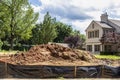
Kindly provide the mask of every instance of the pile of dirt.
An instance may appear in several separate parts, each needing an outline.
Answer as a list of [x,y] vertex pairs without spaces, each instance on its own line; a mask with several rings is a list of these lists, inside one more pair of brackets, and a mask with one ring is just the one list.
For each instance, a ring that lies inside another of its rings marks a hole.
[[37,45],[33,47],[31,47],[31,49],[27,52],[20,52],[20,53],[18,52],[17,54],[11,55],[9,59],[8,60],[9,63],[23,65],[28,64],[32,64],[42,62],[49,61],[53,61],[53,62],[65,60],[67,61],[67,60],[72,62],[75,61],[79,61],[77,60],[82,61],[84,61],[90,63],[91,63],[96,60],[96,58],[88,52],[86,51],[75,49],[73,49],[65,47],[55,44],[46,44],[42,45]]

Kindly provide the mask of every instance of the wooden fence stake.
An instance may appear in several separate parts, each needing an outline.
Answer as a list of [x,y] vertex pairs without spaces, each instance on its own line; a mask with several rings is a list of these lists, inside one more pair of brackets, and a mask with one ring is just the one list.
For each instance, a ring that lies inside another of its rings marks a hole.
[[77,69],[75,65],[74,74],[75,79],[76,77],[76,73]]
[[8,77],[8,72],[7,67],[7,63],[5,61],[5,75],[7,79]]
[[104,65],[102,65],[101,72],[101,78],[105,77],[104,76]]

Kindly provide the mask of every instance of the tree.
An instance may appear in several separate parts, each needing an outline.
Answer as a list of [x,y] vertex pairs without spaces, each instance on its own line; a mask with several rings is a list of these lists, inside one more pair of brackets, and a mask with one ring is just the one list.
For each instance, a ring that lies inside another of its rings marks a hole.
[[8,10],[5,9],[7,6],[2,5],[0,1],[0,39],[4,37],[5,37],[5,30],[7,27],[6,28],[4,24],[6,20],[5,21],[5,16],[7,15],[3,14]]
[[42,34],[41,30],[42,26],[42,23],[38,24],[36,24],[36,27],[32,29],[32,38],[31,36],[30,40],[32,43],[33,44],[38,44],[42,43],[41,40],[41,32]]
[[[6,35],[4,36],[7,36],[10,42],[11,48],[12,50],[13,48],[13,46],[14,42],[19,40],[24,39],[22,40],[29,39],[31,36],[31,31],[33,27],[34,29],[34,25],[38,18],[38,13],[34,13],[34,12],[29,3],[28,4],[28,0],[1,0],[0,7],[2,7],[4,9],[1,13],[0,11],[0,14],[5,14],[3,16],[4,23],[3,25],[5,29],[3,30],[6,31]],[[1,18],[1,15],[0,16]]]
[[83,43],[84,42],[86,38],[85,35],[80,33],[80,31],[76,30],[74,30],[71,35],[74,35],[72,36],[77,35],[82,39]]
[[72,27],[69,25],[67,25],[61,22],[56,22],[56,27],[55,27],[57,32],[57,36],[54,40],[54,42],[64,42],[64,38],[70,36],[72,32]]
[[43,23],[38,24],[36,27],[36,29],[37,27],[39,31],[37,32],[40,34],[37,34],[41,36],[38,36],[40,40],[38,40],[39,42],[37,43],[45,44],[49,42],[51,42],[55,39],[57,35],[56,31],[55,26],[56,19],[55,18],[51,18],[51,15],[50,17],[49,13],[48,11],[44,17]]
[[83,49],[83,45],[85,44],[83,44],[85,41],[85,35],[84,34],[80,34],[80,31],[76,30],[72,31],[72,32],[70,36],[64,38],[64,42],[70,44],[70,47],[73,48],[78,48]]
[[[120,34],[113,32],[109,32],[105,34],[104,33],[101,39],[100,40],[102,44],[114,44],[112,46],[113,48],[111,49],[114,51],[118,50],[119,48],[120,50]],[[117,50],[114,50],[112,49],[116,49]],[[115,47],[116,47],[117,48],[115,48]]]
[[0,51],[2,48],[3,42],[0,40]]
[[82,44],[82,42],[80,38],[80,36],[76,35],[73,36],[65,37],[64,42],[70,44],[71,49],[72,48],[76,48]]

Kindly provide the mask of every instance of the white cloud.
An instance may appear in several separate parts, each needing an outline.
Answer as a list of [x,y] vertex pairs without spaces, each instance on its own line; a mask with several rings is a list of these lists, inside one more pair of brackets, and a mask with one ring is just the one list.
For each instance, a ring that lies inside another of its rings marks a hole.
[[44,14],[41,13],[41,10],[44,8],[41,6],[35,5],[31,5],[34,10],[34,12],[35,12],[39,13],[39,17],[37,23],[39,23],[43,20]]
[[35,5],[31,4],[33,5],[31,5],[35,12],[40,12],[42,8],[41,6]]
[[90,24],[91,20],[82,21],[82,22],[77,20],[76,21],[72,21],[72,25],[75,29],[79,30],[82,34],[85,34],[85,30],[88,26]]
[[[120,0],[39,0],[41,3],[41,5],[39,6],[32,5],[33,9],[34,7],[35,12],[39,12],[40,14],[40,18],[39,18],[40,20],[38,21],[42,21],[43,19],[43,17],[45,13],[45,11],[49,10],[53,13],[50,14],[55,17],[57,17],[57,19],[65,23],[72,25],[74,29],[76,29],[80,30],[81,33],[85,33],[85,30],[92,20],[100,20],[100,15],[105,12],[108,12],[108,14],[110,18],[119,19],[120,17]],[[93,18],[88,18],[87,17],[91,17]],[[85,17],[82,17],[80,16],[84,16]],[[72,18],[77,17],[74,19]],[[75,16],[76,15],[78,16]],[[86,17],[85,16],[86,16],[88,16]],[[78,17],[80,18],[77,18]],[[71,20],[72,19],[74,20]]]

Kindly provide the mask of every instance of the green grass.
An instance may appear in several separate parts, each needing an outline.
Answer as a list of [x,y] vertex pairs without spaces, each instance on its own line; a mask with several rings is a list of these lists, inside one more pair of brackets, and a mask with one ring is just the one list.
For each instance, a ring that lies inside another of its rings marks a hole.
[[18,51],[11,51],[13,50],[8,51],[4,50],[0,50],[0,55],[12,54],[14,54]]
[[120,56],[110,55],[95,55],[96,58],[109,59],[114,59],[112,60],[120,59]]

